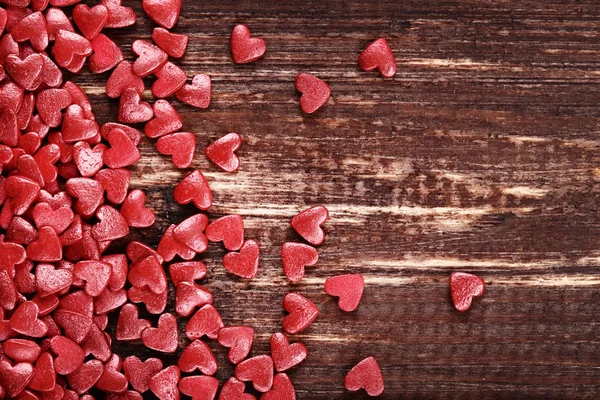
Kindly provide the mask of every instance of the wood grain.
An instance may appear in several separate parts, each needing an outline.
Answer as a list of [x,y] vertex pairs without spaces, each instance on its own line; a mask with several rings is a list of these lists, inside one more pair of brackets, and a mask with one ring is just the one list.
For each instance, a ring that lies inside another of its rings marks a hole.
[[[226,274],[219,263],[225,251],[217,245],[198,258],[208,263],[211,272],[204,283],[214,292],[215,302],[227,324],[250,324],[257,332],[253,354],[268,352],[268,336],[281,329],[283,295],[297,290],[320,306],[320,318],[305,331],[292,337],[308,345],[309,359],[290,373],[300,399],[364,399],[367,395],[345,391],[342,378],[352,365],[373,354],[382,366],[386,387],[382,399],[418,398],[429,399],[597,399],[600,395],[600,289],[600,226],[597,205],[600,199],[599,134],[600,118],[600,3],[594,0],[504,1],[470,0],[274,1],[186,1],[175,31],[190,34],[189,52],[178,62],[189,74],[208,73],[213,79],[213,99],[209,110],[197,110],[173,100],[184,119],[184,129],[197,134],[198,146],[194,167],[206,172],[215,196],[210,217],[239,212],[246,220],[247,236],[261,242],[261,267],[258,277],[248,283]],[[168,159],[158,154],[149,139],[141,143],[142,158],[133,171],[133,186],[145,189],[159,218],[154,228],[136,231],[130,236],[155,245],[165,227],[196,212],[173,202],[172,189],[185,172],[175,170]],[[287,222],[296,212],[313,204],[325,204],[332,212],[318,264],[299,285],[287,283],[280,264],[280,246],[285,240],[298,240]],[[326,277],[345,272],[364,273],[367,284],[363,300],[357,312],[343,314],[321,288]],[[371,40],[386,36],[398,60],[398,75],[389,81],[359,70],[355,59]],[[449,300],[447,277],[455,270],[477,273],[487,281],[486,294],[465,314],[454,311]],[[201,153],[208,142],[229,132],[237,132],[246,140],[239,154],[243,163],[237,174],[220,173]],[[266,57],[249,65],[234,65],[229,54],[228,37],[235,23],[245,23],[269,44]],[[293,81],[297,72],[313,72],[332,86],[332,97],[328,105],[313,115],[301,114]],[[99,121],[115,120],[117,103],[104,96],[103,84],[108,74],[73,77],[91,95]],[[135,38],[149,38],[153,24],[143,15],[138,1],[123,1],[134,8],[140,20],[134,28],[113,31],[129,60],[133,58],[128,46]],[[114,349],[122,354],[153,355],[173,363],[177,358],[148,351],[139,343],[114,343]],[[233,373],[222,349],[210,342],[221,364],[217,377],[223,382]]]

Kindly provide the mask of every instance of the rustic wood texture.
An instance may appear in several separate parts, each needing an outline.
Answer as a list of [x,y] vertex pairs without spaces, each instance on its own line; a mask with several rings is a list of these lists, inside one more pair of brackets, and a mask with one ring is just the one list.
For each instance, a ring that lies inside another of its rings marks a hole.
[[[364,399],[366,394],[346,392],[342,382],[347,371],[364,356],[376,356],[382,368],[386,387],[382,399],[418,398],[431,399],[599,398],[600,394],[600,258],[598,204],[600,197],[599,134],[600,118],[600,4],[597,0],[499,1],[478,0],[262,1],[231,0],[203,1],[186,0],[176,30],[191,35],[187,55],[178,62],[189,74],[206,73],[213,78],[213,100],[208,110],[198,110],[173,100],[184,119],[184,129],[197,134],[198,144],[194,167],[206,172],[215,196],[210,218],[234,212],[245,216],[248,237],[261,241],[261,265],[258,277],[250,282],[227,275],[220,263],[225,250],[215,245],[197,259],[206,261],[211,274],[203,283],[215,293],[215,303],[227,324],[250,324],[257,331],[252,355],[268,352],[269,335],[281,329],[283,295],[293,290],[307,296],[320,307],[320,316],[306,331],[291,337],[308,345],[308,360],[289,372],[300,399]],[[184,176],[144,138],[141,145],[142,158],[133,171],[133,186],[146,190],[159,219],[153,228],[135,231],[131,236],[155,245],[164,229],[197,211],[174,203],[171,189]],[[300,210],[315,204],[327,205],[331,214],[317,267],[308,269],[306,277],[300,284],[289,284],[281,270],[280,247],[285,240],[299,240],[287,221]],[[322,288],[326,277],[350,271],[365,274],[366,290],[358,311],[343,314]],[[356,59],[362,50],[377,37],[387,37],[398,61],[398,74],[392,80],[358,70]],[[298,72],[312,72],[332,85],[332,99],[313,116],[300,112],[293,79]],[[464,314],[454,310],[449,299],[448,278],[451,271],[475,272],[487,281],[486,293]],[[239,172],[224,174],[206,160],[202,152],[207,143],[231,131],[244,137]],[[267,56],[249,65],[234,65],[229,54],[229,31],[239,22],[267,41]],[[109,74],[73,77],[91,96],[100,122],[116,119],[117,103],[104,96],[103,84]],[[142,12],[139,1],[123,1],[135,9],[139,18],[137,26],[112,32],[130,60],[132,40],[149,37],[153,25]],[[124,355],[158,356],[170,363],[177,358],[149,351],[140,343],[114,343],[114,349]],[[216,376],[223,382],[233,373],[222,349],[212,341],[221,366]],[[188,343],[182,332],[181,347]]]

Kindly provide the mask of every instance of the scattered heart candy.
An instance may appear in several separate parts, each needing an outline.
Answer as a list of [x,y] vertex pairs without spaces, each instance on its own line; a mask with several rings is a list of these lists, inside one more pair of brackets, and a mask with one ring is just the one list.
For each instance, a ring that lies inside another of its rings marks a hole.
[[231,377],[223,386],[220,393],[219,400],[257,400],[252,394],[244,393],[245,389],[245,384],[234,377]]
[[218,341],[221,345],[229,348],[228,357],[229,361],[234,364],[238,364],[247,357],[251,349],[253,341],[254,331],[253,327],[243,326],[222,327],[218,332]]
[[296,293],[288,293],[284,298],[283,303],[283,307],[289,314],[283,318],[283,327],[285,331],[291,334],[297,333],[303,330],[317,318],[319,312],[317,307],[308,299]]
[[153,116],[153,112],[151,107],[148,103],[141,101],[139,92],[134,87],[127,87],[121,94],[118,117],[119,122],[130,124],[144,122],[151,120]]
[[162,154],[171,155],[172,161],[175,166],[182,169],[189,167],[192,162],[196,146],[196,138],[194,134],[190,132],[177,132],[160,137],[156,144],[157,151]]
[[205,288],[192,282],[181,282],[176,286],[175,305],[175,309],[178,315],[186,317],[192,314],[196,307],[201,307],[207,304],[212,304],[213,300],[213,294]]
[[157,138],[172,133],[177,132],[183,125],[181,118],[173,106],[165,100],[161,99],[155,102],[153,106],[153,112],[154,118],[146,123],[144,130],[144,132],[148,138]]
[[181,375],[179,368],[174,365],[165,368],[154,375],[148,380],[148,386],[151,391],[155,395],[161,400],[178,400],[180,396],[179,391],[177,386]]
[[304,267],[315,265],[318,260],[318,251],[313,247],[305,244],[292,242],[285,242],[282,247],[282,260],[284,271],[289,280],[293,282],[298,282],[304,277]]
[[273,360],[267,355],[259,355],[243,361],[235,367],[235,377],[241,381],[251,381],[256,390],[263,393],[268,391],[271,389],[273,382]]
[[161,27],[155,27],[152,34],[152,41],[173,58],[181,58],[184,54],[187,47],[189,38],[188,35],[169,32],[168,30]]
[[142,0],[142,7],[145,13],[155,22],[164,28],[169,29],[173,28],[177,21],[181,9],[182,1],[180,0]]
[[344,382],[346,389],[352,391],[356,391],[364,388],[369,396],[379,396],[384,390],[384,380],[379,366],[374,357],[368,357],[360,362],[351,369],[346,376]]
[[227,253],[223,259],[223,265],[230,273],[243,278],[251,279],[257,276],[259,261],[259,246],[257,242],[253,240],[246,240],[238,252],[233,252]]
[[144,393],[149,389],[148,385],[149,379],[162,370],[163,366],[162,361],[156,358],[149,358],[143,362],[138,358],[134,356],[129,356],[123,362],[123,370],[133,388],[140,393]]
[[182,378],[178,385],[179,390],[184,394],[192,397],[192,400],[213,400],[216,395],[218,389],[219,383],[217,379],[210,376],[188,376],[183,378]]
[[150,321],[138,318],[138,314],[139,312],[138,307],[133,304],[125,304],[121,309],[117,322],[115,336],[117,340],[135,340],[141,338],[141,333],[147,328],[151,327]]
[[293,367],[303,361],[307,355],[307,348],[301,343],[294,343],[290,345],[287,336],[282,333],[276,333],[272,335],[270,340],[271,354],[275,367],[278,372],[283,372]]
[[216,140],[205,149],[206,156],[221,169],[227,172],[235,172],[239,167],[240,162],[238,157],[234,153],[239,149],[242,141],[240,136],[235,133],[230,133]]
[[209,304],[204,306],[198,310],[186,324],[185,331],[186,336],[191,340],[198,339],[205,335],[212,339],[216,339],[218,332],[224,325],[222,320],[216,308]]
[[266,48],[265,40],[258,38],[250,38],[250,31],[248,27],[244,25],[236,25],[232,32],[230,42],[231,52],[235,63],[239,64],[250,63],[260,58],[264,55]]
[[329,217],[328,209],[323,206],[315,206],[301,212],[292,218],[291,224],[295,231],[307,241],[311,244],[317,246],[323,243],[325,236],[321,226]]
[[171,314],[166,313],[161,315],[158,322],[158,327],[156,328],[149,327],[142,331],[141,336],[142,342],[148,347],[155,350],[167,353],[171,353],[176,351],[178,346],[177,322],[175,317]]
[[305,73],[300,73],[295,80],[295,85],[297,90],[302,93],[300,100],[300,105],[303,112],[310,114],[316,111],[327,102],[330,96],[331,90],[328,84],[313,75]]
[[181,371],[189,373],[193,372],[197,369],[202,373],[206,375],[213,375],[217,370],[217,362],[213,354],[208,346],[200,340],[195,340],[185,348],[178,360],[178,365]]
[[339,297],[338,304],[341,310],[348,312],[354,311],[357,308],[362,296],[364,288],[364,278],[358,274],[348,274],[328,278],[325,282],[324,290],[327,294]]
[[[147,41],[141,40],[135,40],[132,45],[132,50],[138,57],[133,64],[132,70],[134,74],[140,77],[145,77],[155,72],[167,62],[168,55],[163,50]],[[164,0],[160,0],[161,4]]]
[[148,227],[153,225],[156,218],[154,212],[150,209],[145,207],[146,199],[146,194],[142,191],[137,189],[131,191],[124,200],[122,205],[120,211],[127,223],[131,227]]
[[156,70],[153,72],[157,79],[152,86],[152,92],[155,97],[162,98],[169,97],[182,88],[186,81],[187,77],[186,73],[181,68],[174,64],[168,61]]
[[193,77],[191,84],[186,84],[176,92],[176,98],[185,103],[198,108],[207,108],[210,103],[212,92],[212,85],[210,77],[204,74],[198,74]]
[[236,251],[240,249],[244,242],[244,223],[242,217],[239,215],[227,215],[216,220],[206,227],[205,233],[208,240],[215,242],[223,241],[223,243],[226,249],[232,251]]
[[200,171],[196,170],[187,175],[174,189],[174,197],[178,204],[186,204],[193,202],[196,207],[202,210],[207,210],[212,204],[212,195],[207,181],[203,174]]
[[275,375],[273,379],[273,385],[272,389],[265,393],[261,396],[261,400],[295,400],[296,398],[295,390],[290,379],[286,373],[280,373]]
[[466,311],[470,308],[473,298],[483,295],[485,287],[485,283],[483,279],[475,275],[461,272],[453,272],[450,277],[450,287],[451,295],[454,306],[457,310],[462,312]]
[[371,71],[375,69],[378,69],[381,75],[386,78],[392,78],[396,73],[396,61],[389,45],[385,38],[380,38],[370,44],[360,55],[358,61],[360,67],[365,71]]

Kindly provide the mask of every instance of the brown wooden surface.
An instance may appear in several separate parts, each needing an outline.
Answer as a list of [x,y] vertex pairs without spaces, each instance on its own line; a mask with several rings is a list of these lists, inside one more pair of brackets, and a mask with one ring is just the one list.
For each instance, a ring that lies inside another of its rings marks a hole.
[[[507,399],[524,398],[556,399],[579,398],[597,399],[600,395],[600,257],[598,203],[600,195],[599,134],[600,118],[600,4],[597,0],[501,1],[474,0],[456,1],[413,0],[401,1],[198,1],[186,0],[176,31],[190,34],[190,49],[179,63],[189,74],[206,73],[213,78],[213,99],[209,110],[197,110],[173,100],[184,119],[184,129],[197,133],[198,145],[194,166],[207,174],[215,198],[210,217],[239,212],[246,220],[247,236],[262,243],[259,277],[249,282],[227,275],[220,263],[225,250],[215,245],[198,258],[207,262],[211,273],[204,282],[215,294],[215,303],[227,324],[249,324],[257,330],[253,354],[267,353],[270,334],[281,330],[282,296],[295,290],[315,301],[322,314],[307,330],[291,338],[304,342],[310,351],[306,361],[289,372],[300,399],[360,399],[367,395],[344,391],[343,378],[352,365],[373,354],[382,366],[386,389],[381,398]],[[131,236],[155,245],[166,226],[194,213],[193,207],[181,207],[172,200],[172,188],[183,175],[144,138],[141,146],[143,157],[134,170],[133,186],[145,189],[159,217],[154,228],[135,231]],[[298,239],[287,222],[298,211],[314,204],[325,204],[332,213],[318,263],[300,284],[288,284],[280,266],[280,246],[284,241]],[[323,281],[331,275],[352,272],[363,273],[367,287],[358,311],[344,314],[323,291]],[[455,269],[480,274],[488,284],[485,295],[465,314],[455,311],[449,301],[448,276]],[[371,40],[386,36],[398,60],[398,74],[391,81],[360,71],[355,60]],[[328,105],[313,115],[301,114],[293,81],[298,72],[311,72],[330,83],[333,95]],[[228,44],[230,31],[236,23],[245,23],[269,45],[265,58],[241,67],[232,63]],[[235,131],[244,138],[239,173],[221,173],[201,153],[210,140]],[[73,78],[90,93],[101,122],[116,118],[117,103],[104,96],[103,84],[108,75],[84,75]],[[153,25],[142,13],[139,1],[126,1],[140,16],[136,27],[113,32],[131,60],[130,43],[137,38],[149,38]],[[155,355],[140,343],[113,344],[120,354]],[[219,379],[223,381],[233,373],[222,348],[210,342],[220,361]],[[175,362],[176,356],[161,356],[166,362]]]

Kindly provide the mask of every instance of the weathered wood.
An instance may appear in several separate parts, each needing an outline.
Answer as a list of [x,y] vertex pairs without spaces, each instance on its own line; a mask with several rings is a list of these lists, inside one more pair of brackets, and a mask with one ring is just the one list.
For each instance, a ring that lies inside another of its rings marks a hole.
[[[365,356],[374,355],[383,367],[386,389],[381,398],[495,398],[598,398],[600,394],[599,342],[600,228],[597,205],[600,198],[599,140],[600,104],[600,3],[594,0],[570,1],[382,1],[190,1],[186,1],[176,31],[190,34],[190,49],[179,63],[189,74],[208,73],[213,79],[214,98],[208,111],[194,109],[174,100],[184,120],[184,129],[197,133],[198,147],[194,165],[207,173],[216,199],[210,217],[235,212],[245,216],[248,237],[261,241],[261,268],[257,278],[248,283],[227,275],[219,263],[225,251],[217,245],[200,257],[211,270],[206,281],[227,324],[250,324],[257,332],[253,355],[267,352],[269,335],[281,329],[282,297],[291,290],[307,295],[320,307],[321,315],[309,329],[292,338],[306,343],[310,357],[290,373],[300,399],[359,399],[367,395],[345,392],[342,379],[350,367]],[[172,188],[183,175],[144,138],[141,145],[142,159],[133,170],[133,186],[145,189],[159,218],[153,229],[136,230],[132,236],[154,245],[164,228],[195,212],[194,208],[178,206],[172,199]],[[287,222],[297,211],[314,204],[325,204],[332,212],[318,264],[300,284],[288,284],[280,266],[280,244],[297,238]],[[321,288],[326,277],[343,272],[363,272],[368,286],[358,312],[343,314]],[[454,311],[449,300],[447,278],[454,269],[480,274],[489,283],[485,295],[465,314]],[[398,76],[389,80],[359,70],[355,59],[370,41],[387,36],[398,61]],[[239,154],[243,163],[237,174],[221,173],[203,157],[202,150],[210,141],[234,130],[246,140]],[[312,72],[332,85],[332,100],[314,116],[301,114],[293,81],[298,72]],[[265,58],[241,67],[232,63],[228,43],[230,32],[235,23],[245,23],[269,44]],[[73,78],[89,92],[101,122],[115,119],[117,103],[104,96],[102,85],[108,75],[84,75]],[[149,37],[153,24],[142,14],[139,1],[128,1],[140,17],[136,27],[113,32],[129,59],[132,40]],[[113,343],[121,354],[155,355],[140,344]],[[223,350],[211,343],[222,367],[216,375],[223,381],[233,373]],[[174,363],[175,356],[159,356]]]

